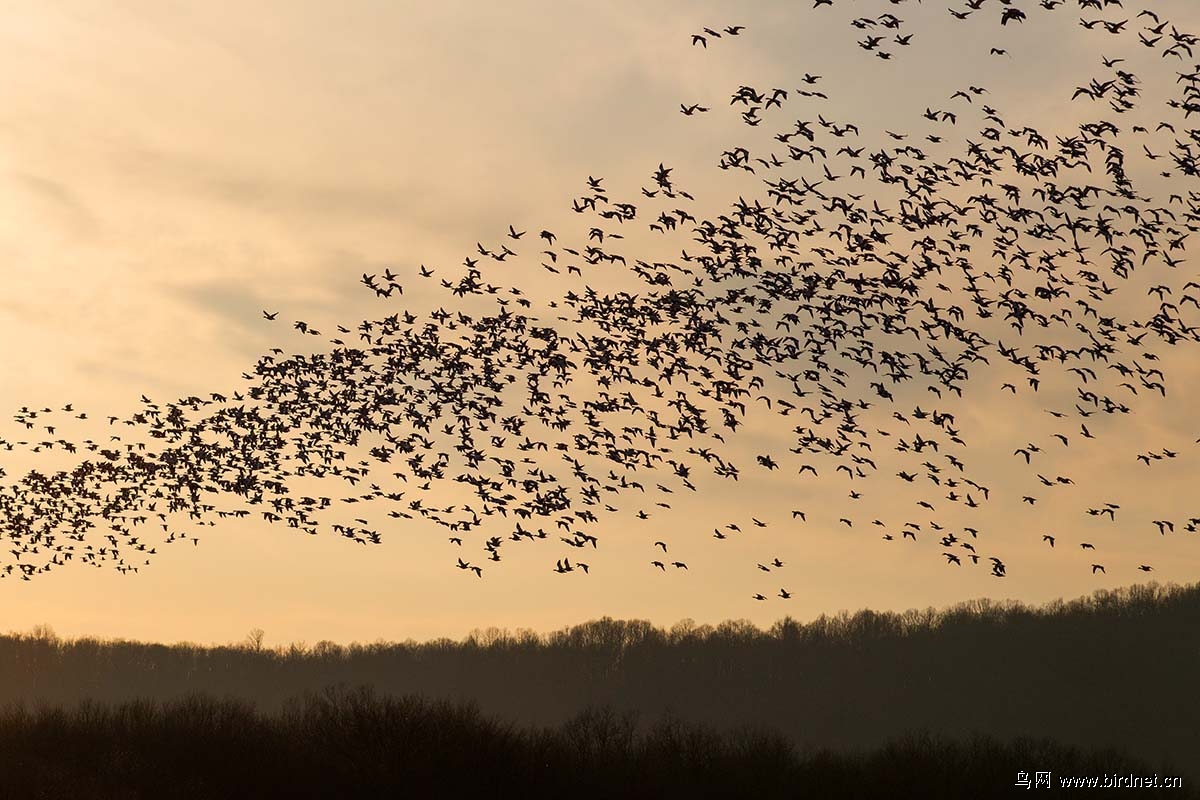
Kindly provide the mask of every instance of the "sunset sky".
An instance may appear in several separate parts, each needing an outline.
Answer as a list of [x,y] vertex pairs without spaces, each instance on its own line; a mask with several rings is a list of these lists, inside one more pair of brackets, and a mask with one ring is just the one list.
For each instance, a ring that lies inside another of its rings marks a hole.
[[[1027,2],[1028,21],[1000,27],[998,3],[959,23],[938,3],[845,2],[815,10],[806,2],[371,2],[254,2],[230,9],[201,2],[21,2],[7,5],[0,46],[5,85],[0,111],[0,246],[6,288],[0,298],[0,438],[27,438],[12,416],[19,407],[86,410],[86,423],[58,412],[66,438],[109,437],[105,417],[137,412],[142,394],[162,403],[193,394],[232,393],[269,347],[296,353],[331,350],[326,337],[301,336],[291,325],[301,319],[327,333],[402,310],[452,309],[453,297],[417,274],[420,264],[451,277],[477,248],[511,245],[521,259],[489,266],[488,278],[545,301],[583,284],[541,270],[535,233],[546,228],[579,246],[591,223],[570,210],[595,175],[615,199],[638,203],[661,161],[694,197],[697,218],[725,213],[739,196],[767,200],[761,177],[716,168],[721,152],[743,143],[765,156],[772,132],[798,118],[855,121],[869,149],[888,144],[883,131],[944,135],[946,153],[979,136],[981,103],[993,105],[1012,127],[1035,125],[1051,142],[1108,110],[1070,96],[1103,70],[1099,58],[1126,58],[1146,105],[1120,123],[1154,128],[1179,74],[1195,68],[1137,42],[1139,5],[1105,10],[1104,20],[1130,20],[1123,36],[1082,28],[1074,3],[1049,15]],[[1148,580],[1184,583],[1200,578],[1200,534],[1182,530],[1188,517],[1200,517],[1199,353],[1196,347],[1145,341],[1168,379],[1166,399],[1144,390],[1128,401],[1134,413],[1083,419],[1096,439],[1080,438],[1074,384],[1050,378],[1037,394],[999,360],[978,367],[963,400],[916,393],[878,412],[877,426],[905,436],[890,412],[919,405],[952,411],[992,501],[980,509],[939,509],[939,520],[981,530],[980,553],[1003,555],[1008,577],[992,578],[985,566],[948,566],[929,530],[917,542],[883,541],[872,521],[929,520],[914,501],[946,494],[931,483],[897,485],[885,438],[874,440],[880,475],[852,483],[823,469],[819,480],[797,475],[791,423],[753,409],[745,430],[726,438],[743,474],[737,482],[698,475],[696,493],[620,495],[620,513],[601,517],[590,575],[553,573],[554,560],[581,554],[551,539],[510,551],[480,579],[453,566],[460,552],[443,528],[419,519],[399,525],[376,512],[384,544],[363,548],[332,533],[311,537],[253,516],[200,529],[200,543],[167,546],[134,576],[72,563],[29,581],[0,580],[1,630],[48,624],[60,634],[208,643],[237,641],[260,626],[268,644],[452,638],[489,626],[550,630],[601,616],[706,623],[743,618],[765,627],[786,614],[803,621],[840,610],[925,608],[981,597],[1039,603]],[[1165,135],[1126,142],[1130,172],[1143,194],[1185,194],[1194,179],[1153,177],[1169,163],[1134,157],[1172,141]],[[913,39],[884,62],[855,45],[866,35],[849,21],[891,12]],[[794,92],[771,126],[746,127],[729,97],[741,85]],[[651,262],[700,249],[684,235],[651,239],[642,218],[627,226],[628,250]],[[1200,262],[1188,253],[1176,273],[1151,262],[1114,302],[1141,309],[1147,286],[1168,282],[1178,290]],[[68,469],[84,455],[22,453],[0,451],[7,482],[29,469]],[[389,268],[402,275],[403,298],[377,299],[359,279]],[[1180,30],[1200,30],[1200,8],[1182,1],[1152,6]],[[1044,489],[1013,451],[1033,441],[1044,447],[1033,471],[1075,483]],[[804,73],[817,74],[828,101],[795,97]],[[729,24],[746,30],[694,47],[691,34]],[[688,571],[651,567],[663,539]],[[1105,501],[1121,505],[1114,524],[1085,512]],[[926,108],[957,111],[956,126],[925,121]],[[1135,455],[1164,447],[1180,454],[1145,466]],[[971,106],[949,96],[969,85],[988,88]],[[753,458],[769,450],[790,468],[767,472]],[[711,529],[729,522],[744,532],[716,542]],[[786,175],[820,177],[820,168],[801,161]],[[450,484],[439,495],[448,503],[471,501]],[[680,103],[710,105],[711,113],[684,116]],[[1153,519],[1174,520],[1176,532],[1160,536]],[[768,574],[755,567],[776,557],[786,564]],[[488,535],[511,532],[511,521],[496,520]],[[529,234],[517,244],[506,237],[509,224]],[[990,247],[972,253],[986,270]],[[334,522],[361,511],[335,508]],[[1022,392],[999,390],[1016,376]],[[1069,429],[1066,449],[1051,434]],[[1073,413],[1059,422],[1046,409]]]

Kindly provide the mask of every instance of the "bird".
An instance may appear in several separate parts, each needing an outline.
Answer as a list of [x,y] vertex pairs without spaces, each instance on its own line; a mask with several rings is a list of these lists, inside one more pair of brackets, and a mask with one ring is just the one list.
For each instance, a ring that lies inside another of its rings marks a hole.
[[[64,472],[0,478],[0,508],[12,558],[0,571],[30,580],[66,558],[130,572],[133,532],[148,517],[168,542],[200,540],[171,530],[166,511],[199,526],[244,513],[313,534],[329,530],[361,547],[386,538],[364,515],[345,525],[333,513],[343,502],[387,505],[388,516],[446,527],[458,569],[484,577],[471,552],[481,541],[488,560],[500,563],[500,547],[544,541],[596,549],[606,524],[653,516],[627,500],[650,492],[673,493],[673,501],[723,481],[735,503],[751,501],[734,490],[759,478],[835,505],[841,480],[853,481],[848,498],[868,504],[878,483],[908,492],[933,482],[940,498],[894,495],[929,512],[923,527],[884,528],[882,541],[911,540],[932,529],[953,551],[913,548],[961,567],[986,557],[992,577],[1006,577],[1008,565],[982,548],[994,543],[982,524],[962,543],[953,533],[957,503],[984,517],[997,496],[1044,508],[1091,488],[1028,468],[1053,456],[1025,436],[1052,436],[1074,455],[1152,401],[1178,403],[1165,350],[1200,340],[1186,304],[1200,308],[1200,283],[1186,280],[1188,238],[1200,223],[1200,199],[1184,186],[1200,172],[1190,121],[1200,110],[1200,75],[1181,66],[1199,41],[1146,10],[1134,32],[1126,20],[1082,20],[1085,29],[1161,51],[1146,61],[1104,57],[1060,98],[1096,108],[1077,123],[1038,128],[981,86],[956,90],[952,108],[916,107],[911,125],[856,122],[829,78],[797,71],[788,85],[737,87],[728,103],[761,137],[720,143],[715,168],[747,174],[747,189],[696,201],[682,177],[707,187],[709,176],[661,163],[626,189],[589,174],[567,206],[583,223],[577,232],[540,230],[536,289],[488,265],[524,263],[530,255],[467,241],[461,269],[419,267],[427,309],[405,296],[399,266],[353,282],[401,306],[343,325],[319,347],[265,348],[243,373],[244,384],[162,404],[145,396],[131,413],[107,416],[111,439],[74,441],[40,403],[15,415],[17,428],[39,434],[2,447],[91,453]],[[1019,487],[990,493],[971,458],[981,424],[952,405],[969,388],[1020,415],[1006,468],[1056,490],[1037,498]],[[850,23],[867,33],[847,50],[897,62],[930,41],[888,14]],[[950,14],[1001,30],[1041,24],[1040,16],[1001,1],[998,14],[972,0]],[[1181,448],[1164,441],[1134,457],[1150,470],[1185,467]],[[1028,398],[1057,391],[1076,395],[1075,409],[1039,411]],[[691,48],[741,34],[745,26],[729,24],[691,34]],[[1162,536],[1176,529],[1165,510],[1147,514]],[[297,319],[286,335],[320,336],[319,326]],[[652,233],[667,246],[643,251],[633,230]],[[322,480],[346,491],[311,497],[306,486]],[[1117,299],[1146,288],[1144,313]],[[1146,88],[1160,84],[1175,92],[1162,107]],[[554,572],[589,572],[586,565],[559,558]],[[1085,510],[1115,523],[1115,502]],[[710,112],[709,105],[679,103],[684,116]],[[750,455],[771,474],[738,470]],[[718,541],[739,527],[713,527]],[[964,47],[963,63],[986,55]],[[506,240],[527,235],[508,223]],[[786,102],[806,110],[779,115]]]

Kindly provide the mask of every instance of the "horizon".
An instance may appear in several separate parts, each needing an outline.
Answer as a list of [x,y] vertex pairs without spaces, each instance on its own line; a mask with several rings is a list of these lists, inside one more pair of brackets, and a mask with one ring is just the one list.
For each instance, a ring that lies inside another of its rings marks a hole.
[[82,641],[96,641],[102,644],[130,644],[151,646],[250,649],[256,651],[288,654],[294,647],[305,653],[320,645],[332,644],[344,649],[382,645],[423,646],[447,641],[462,644],[479,637],[500,634],[507,638],[533,633],[544,643],[556,634],[602,622],[629,623],[647,622],[657,630],[670,634],[680,629],[712,633],[725,625],[750,626],[759,633],[769,635],[773,630],[793,624],[803,627],[825,620],[851,619],[863,613],[902,617],[914,613],[940,617],[962,609],[976,613],[981,609],[1030,611],[1040,614],[1053,614],[1068,606],[1085,605],[1107,595],[1128,599],[1129,595],[1140,590],[1152,590],[1156,592],[1183,592],[1200,589],[1200,581],[1190,584],[1161,584],[1152,581],[1106,589],[1101,587],[1087,594],[1069,598],[1060,597],[1035,605],[1012,599],[998,601],[985,596],[965,599],[943,606],[912,607],[900,610],[882,610],[863,608],[821,612],[814,616],[798,619],[788,613],[764,626],[746,618],[728,618],[715,622],[684,617],[669,624],[656,624],[647,619],[604,616],[577,621],[554,629],[536,630],[526,627],[511,628],[494,626],[473,628],[459,637],[444,635],[423,639],[338,640],[325,637],[311,641],[304,640],[270,643],[270,632],[253,626],[239,639],[222,642],[172,641],[98,637],[90,635],[62,636],[50,624],[42,623],[23,631],[10,630],[0,633],[3,637],[49,641],[67,645]]

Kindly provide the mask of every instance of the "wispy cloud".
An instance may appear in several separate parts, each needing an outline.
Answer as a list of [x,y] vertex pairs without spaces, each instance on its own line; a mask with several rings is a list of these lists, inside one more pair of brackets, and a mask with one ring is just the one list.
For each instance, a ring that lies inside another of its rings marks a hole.
[[47,222],[48,226],[74,240],[90,240],[101,233],[101,225],[99,219],[73,188],[61,181],[49,177],[19,172],[10,172],[7,176],[24,195],[37,214]]

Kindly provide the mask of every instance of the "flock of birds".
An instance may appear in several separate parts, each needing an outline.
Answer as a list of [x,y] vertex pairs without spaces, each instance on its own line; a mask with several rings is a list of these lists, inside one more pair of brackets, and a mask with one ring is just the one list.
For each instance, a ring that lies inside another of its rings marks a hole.
[[[1057,429],[1047,441],[1023,443],[1012,455],[1030,472],[1030,490],[1013,494],[1030,506],[1075,482],[1040,465],[1075,439],[1099,439],[1097,420],[1131,413],[1146,396],[1166,398],[1168,379],[1155,351],[1200,340],[1200,283],[1185,279],[1185,244],[1200,222],[1198,130],[1187,125],[1200,106],[1200,67],[1175,69],[1199,40],[1148,10],[1126,19],[1082,19],[1084,29],[1106,37],[1136,36],[1156,56],[1150,85],[1121,59],[1101,58],[1099,72],[1070,99],[1098,107],[1093,119],[1067,131],[1042,131],[987,103],[988,89],[969,85],[914,117],[918,132],[867,131],[824,110],[823,76],[804,73],[799,89],[738,87],[729,101],[747,127],[771,131],[758,142],[721,152],[717,167],[755,175],[763,192],[709,219],[662,163],[636,197],[619,198],[594,176],[571,205],[588,231],[580,243],[510,227],[501,245],[480,243],[455,274],[422,266],[415,277],[449,296],[450,309],[412,310],[338,329],[329,352],[263,354],[240,391],[144,405],[128,418],[108,417],[109,441],[55,439],[61,414],[87,419],[71,406],[19,410],[15,422],[39,435],[1,445],[87,453],[71,471],[29,472],[0,488],[1,534],[11,542],[0,576],[27,579],[72,561],[136,572],[164,543],[199,540],[193,528],[251,514],[314,535],[328,516],[343,515],[330,529],[360,545],[381,543],[385,527],[420,518],[444,527],[461,571],[479,577],[510,548],[540,539],[575,549],[555,559],[554,573],[589,574],[580,556],[598,547],[605,518],[622,510],[643,524],[677,492],[694,491],[701,471],[736,483],[745,468],[849,485],[840,526],[873,526],[888,547],[931,540],[952,569],[976,564],[1002,579],[1009,569],[983,524],[957,525],[947,519],[994,503],[992,488],[973,470],[954,404],[975,395],[1045,393]],[[906,521],[865,520],[851,511],[870,483],[891,479],[897,487],[926,487]],[[492,277],[491,264],[537,255],[555,299],[541,300]],[[738,465],[729,443],[749,421],[770,426],[791,444]],[[885,60],[884,44],[915,44],[892,13],[851,23],[868,34],[859,46]],[[677,259],[646,261],[620,245],[634,231],[652,239],[692,235]],[[1000,26],[1028,23],[1016,0],[971,0],[956,20],[998,5]],[[361,279],[381,300],[400,301],[404,278],[390,269]],[[1154,125],[1124,124],[1142,111],[1146,86],[1170,93]],[[647,567],[656,573],[689,570],[658,537]],[[336,479],[344,489],[315,497],[294,489],[296,478]],[[1161,536],[1198,531],[1198,517],[1153,520]],[[694,48],[743,35],[743,25],[693,34]],[[1104,500],[1078,512],[1115,522],[1121,504]],[[1076,0],[1083,13],[1121,10],[1118,0]],[[427,495],[459,483],[464,499],[447,506]],[[717,542],[743,534],[736,520],[713,528]],[[1136,457],[1147,466],[1179,453],[1157,448]],[[764,576],[786,567],[779,557],[765,557],[755,565]],[[1003,367],[1017,376],[995,387],[982,378]],[[793,597],[782,587],[754,593],[754,600]],[[1148,166],[1153,191],[1137,188],[1134,176]],[[679,106],[687,117],[712,110],[698,102]],[[295,320],[299,335],[323,337],[313,325]],[[593,288],[604,281],[628,282],[632,290]],[[1042,0],[1036,8],[1053,13],[1063,0]],[[1029,533],[1053,549],[1056,534]],[[806,523],[806,509],[795,509],[789,522]]]

